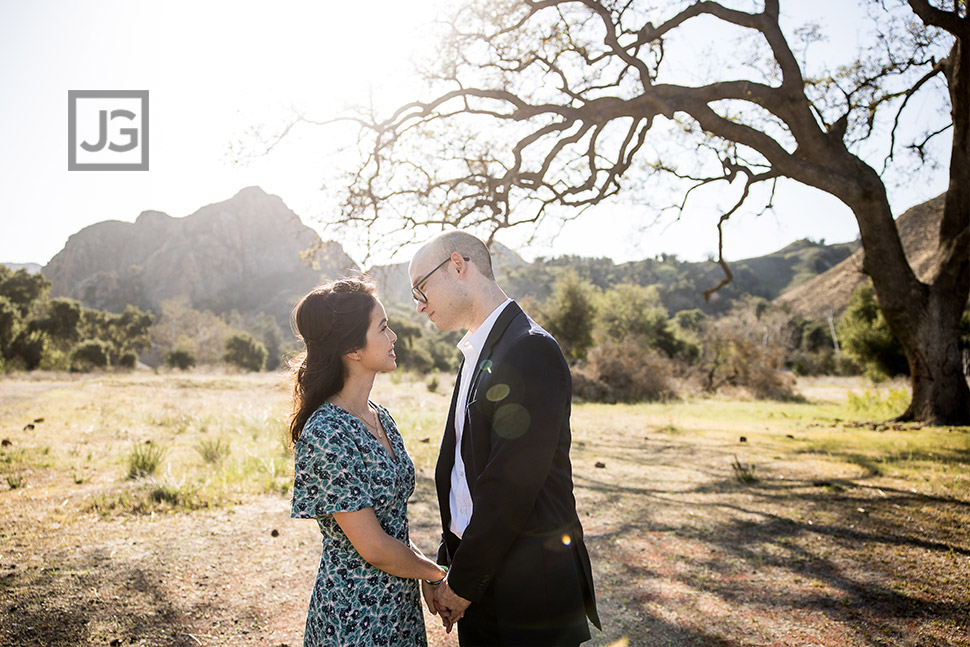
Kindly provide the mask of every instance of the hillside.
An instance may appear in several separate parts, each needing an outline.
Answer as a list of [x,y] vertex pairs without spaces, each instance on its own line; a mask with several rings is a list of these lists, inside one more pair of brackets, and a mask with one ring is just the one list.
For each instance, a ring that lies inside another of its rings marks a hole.
[[[188,296],[193,307],[217,312],[267,312],[284,324],[296,300],[320,281],[358,269],[337,243],[326,243],[277,197],[268,194],[256,187],[249,187],[225,202],[208,205],[181,219],[156,211],[144,211],[133,223],[106,221],[92,225],[71,236],[66,245],[42,271],[52,285],[51,295],[76,298],[87,306],[117,312],[129,304],[156,310],[162,301],[181,295]],[[301,258],[301,252],[310,248],[320,248],[314,256],[315,270]]]
[[[774,302],[786,305],[795,313],[809,319],[822,320],[831,314],[836,316],[844,310],[853,291],[869,278],[862,272],[864,253],[860,248],[846,259],[825,272],[778,297]],[[905,253],[916,274],[922,279],[927,278],[938,242],[940,222],[944,203],[944,194],[910,209],[897,218],[897,225]]]
[[729,262],[734,278],[733,282],[711,297],[710,303],[704,300],[703,291],[717,284],[723,276],[721,268],[714,262],[684,262],[672,256],[618,264],[607,258],[586,258],[566,256],[549,259],[538,259],[534,262],[509,268],[504,277],[508,292],[517,298],[530,297],[540,302],[548,298],[558,275],[569,270],[575,271],[584,279],[603,290],[620,283],[657,286],[663,303],[669,314],[696,308],[713,315],[725,312],[739,296],[746,294],[772,299],[839,263],[857,248],[857,243],[825,244],[802,239],[776,252],[760,257]]

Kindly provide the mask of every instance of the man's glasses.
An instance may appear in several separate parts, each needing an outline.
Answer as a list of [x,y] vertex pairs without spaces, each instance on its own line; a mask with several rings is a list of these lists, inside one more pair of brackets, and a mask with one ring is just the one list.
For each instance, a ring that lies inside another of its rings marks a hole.
[[[444,260],[413,285],[411,289],[412,297],[415,301],[425,304],[427,303],[427,297],[419,286],[423,285],[435,272],[450,261],[451,257]],[[466,262],[470,261],[470,257],[462,257]]]

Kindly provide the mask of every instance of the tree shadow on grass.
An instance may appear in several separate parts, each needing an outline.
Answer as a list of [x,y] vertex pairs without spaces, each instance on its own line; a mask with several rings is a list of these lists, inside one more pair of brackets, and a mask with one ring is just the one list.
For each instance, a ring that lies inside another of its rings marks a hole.
[[[621,521],[586,538],[595,562],[604,576],[603,598],[608,607],[601,610],[608,623],[620,624],[618,632],[606,627],[614,641],[630,626],[629,617],[639,612],[647,626],[655,626],[660,634],[648,635],[638,631],[631,644],[719,644],[717,640],[740,640],[743,644],[785,644],[781,637],[768,631],[758,639],[742,638],[744,632],[729,619],[735,609],[740,617],[751,615],[761,619],[792,615],[796,630],[815,637],[809,644],[826,644],[832,637],[821,627],[834,625],[857,645],[912,644],[967,644],[970,639],[966,623],[970,601],[961,582],[967,581],[970,541],[965,532],[946,526],[948,519],[966,518],[969,502],[843,480],[836,490],[808,480],[765,480],[743,486],[723,473],[690,489],[667,488],[653,475],[650,485],[577,475],[577,490],[633,512]],[[698,620],[696,610],[705,604],[720,608],[720,617]],[[676,618],[672,621],[663,613],[663,623],[650,625],[658,604]],[[644,588],[655,592],[654,598],[642,596]],[[919,525],[908,520],[919,514]]]
[[17,593],[13,599],[3,594],[6,616],[0,635],[2,645],[17,646],[73,647],[83,644],[120,645],[137,644],[154,646],[195,647],[199,644],[189,636],[184,612],[159,585],[159,577],[150,571],[133,565],[110,560],[100,549],[63,563],[62,567],[45,567],[40,570],[19,572],[5,583],[4,593]]

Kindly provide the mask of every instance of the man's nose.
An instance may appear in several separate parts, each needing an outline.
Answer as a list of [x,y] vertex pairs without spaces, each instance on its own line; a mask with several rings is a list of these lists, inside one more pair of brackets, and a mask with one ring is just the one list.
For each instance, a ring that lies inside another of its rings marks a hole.
[[421,313],[425,311],[427,307],[427,303],[425,302],[415,300],[416,312]]

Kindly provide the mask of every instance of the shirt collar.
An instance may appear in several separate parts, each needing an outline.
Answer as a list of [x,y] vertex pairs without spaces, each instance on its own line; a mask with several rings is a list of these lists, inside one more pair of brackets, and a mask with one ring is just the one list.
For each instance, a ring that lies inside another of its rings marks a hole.
[[468,331],[459,342],[457,346],[467,359],[480,353],[489,335],[497,320],[507,305],[512,302],[512,298],[508,298],[494,309],[474,333]]

